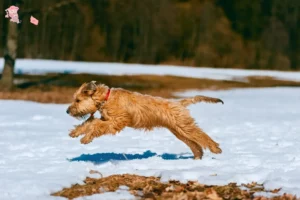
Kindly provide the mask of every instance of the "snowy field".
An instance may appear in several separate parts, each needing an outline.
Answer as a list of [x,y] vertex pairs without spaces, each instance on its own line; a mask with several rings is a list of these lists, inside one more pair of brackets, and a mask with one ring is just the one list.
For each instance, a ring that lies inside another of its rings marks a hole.
[[[198,124],[215,140],[220,143],[223,153],[218,156],[206,151],[202,160],[194,160],[190,158],[192,155],[188,147],[165,129],[157,129],[146,133],[127,128],[116,136],[105,136],[94,140],[91,144],[85,145],[79,143],[80,138],[73,139],[68,136],[69,131],[78,121],[72,118],[65,113],[67,105],[42,104],[32,102],[16,101],[0,101],[0,200],[25,199],[56,199],[48,195],[74,183],[81,183],[86,176],[96,177],[100,175],[89,175],[89,170],[97,170],[105,176],[114,174],[131,173],[149,176],[161,176],[163,181],[174,179],[183,181],[194,180],[207,184],[226,184],[230,182],[247,183],[254,181],[265,184],[267,188],[273,188],[283,187],[282,191],[300,195],[300,88],[273,88],[271,89],[251,89],[220,91],[216,92],[208,91],[201,92],[193,91],[185,92],[182,96],[190,96],[201,94],[221,98],[226,104],[197,104],[189,107]],[[131,195],[122,187],[118,192],[97,195],[83,199],[118,199],[122,196],[132,200]],[[128,160],[119,155],[124,152]]]
[[[300,72],[285,72],[261,70],[252,70],[232,69],[210,68],[203,67],[199,68],[193,67],[167,66],[146,65],[136,64],[107,63],[93,62],[77,62],[65,61],[43,60],[38,60],[18,59],[16,62],[16,67],[15,72],[18,74],[28,74],[61,73],[91,73],[95,74],[118,75],[137,75],[141,74],[166,75],[180,76],[184,77],[203,78],[221,80],[230,80],[245,81],[242,77],[251,76],[271,76],[278,79],[287,80],[300,81]],[[3,63],[3,59],[0,59],[0,63]],[[2,72],[2,65],[0,65],[0,69]]]

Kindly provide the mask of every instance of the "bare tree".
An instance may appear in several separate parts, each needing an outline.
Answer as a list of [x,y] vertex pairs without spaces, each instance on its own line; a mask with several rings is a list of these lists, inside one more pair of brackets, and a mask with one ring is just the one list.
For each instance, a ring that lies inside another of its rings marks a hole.
[[[17,55],[18,41],[18,37],[19,29],[18,24],[13,22],[9,22],[9,20],[5,20],[4,23],[3,31],[4,55],[4,66],[2,74],[2,78],[0,84],[1,89],[6,90],[11,90],[13,86],[13,82],[14,70],[15,62]],[[14,0],[10,1],[4,1],[4,8],[8,8],[10,2],[13,6],[14,5],[19,7],[22,3],[22,0]]]
[[[3,31],[4,63],[4,67],[2,73],[2,77],[0,81],[0,90],[9,90],[13,89],[14,83],[13,84],[14,74],[15,62],[16,62],[18,46],[18,40],[19,32],[21,27],[20,24],[15,23],[5,19],[4,24]],[[22,20],[26,16],[39,13],[40,14],[44,14],[49,13],[55,10],[74,3],[78,2],[80,0],[66,0],[55,4],[46,8],[39,9],[25,10],[26,11],[19,10],[19,19]],[[11,5],[17,6],[19,7],[23,4],[23,0],[4,0],[4,8],[7,8]]]

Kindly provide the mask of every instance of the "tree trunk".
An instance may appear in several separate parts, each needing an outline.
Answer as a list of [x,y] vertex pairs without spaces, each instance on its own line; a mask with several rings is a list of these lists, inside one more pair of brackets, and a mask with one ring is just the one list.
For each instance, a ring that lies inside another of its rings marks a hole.
[[[14,68],[17,55],[18,41],[18,32],[19,32],[18,28],[18,24],[14,22],[10,22],[10,20],[6,18],[4,22],[5,26],[3,31],[4,35],[4,66],[2,74],[2,78],[0,84],[0,89],[5,90],[10,90],[14,87],[13,86]],[[13,0],[11,5],[19,6],[20,4],[20,0]],[[5,8],[5,9],[9,7],[10,5],[6,7]]]

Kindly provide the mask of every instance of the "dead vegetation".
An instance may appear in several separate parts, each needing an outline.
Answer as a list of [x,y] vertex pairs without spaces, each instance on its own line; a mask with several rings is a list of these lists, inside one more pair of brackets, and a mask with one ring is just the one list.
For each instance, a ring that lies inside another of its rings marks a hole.
[[174,98],[173,93],[190,89],[208,90],[222,90],[234,88],[249,88],[266,87],[289,86],[300,87],[300,82],[280,80],[273,79],[272,77],[248,77],[242,80],[231,80],[233,81],[190,78],[170,76],[143,75],[125,76],[115,76],[86,74],[48,74],[46,75],[16,75],[15,80],[16,86],[13,91],[0,91],[0,99],[28,100],[45,103],[71,103],[73,92],[84,82],[88,82],[92,80],[96,80],[105,84],[111,87],[119,87],[147,94],[169,98]]
[[[84,181],[84,185],[74,184],[70,188],[66,188],[52,194],[54,196],[61,196],[69,199],[101,193],[108,192],[113,192],[119,189],[120,186],[127,186],[130,193],[137,197],[137,199],[176,200],[187,200],[206,199],[219,200],[226,199],[230,200],[244,199],[267,200],[265,199],[280,200],[295,200],[297,197],[289,194],[279,195],[278,193],[281,189],[266,190],[263,185],[255,183],[239,185],[232,183],[223,186],[205,185],[194,181],[190,181],[186,183],[181,183],[178,181],[170,181],[166,183],[162,183],[158,177],[149,177],[127,174],[123,175],[114,175],[98,179],[87,177]],[[264,192],[273,194],[273,198],[268,198],[255,195],[256,192]]]

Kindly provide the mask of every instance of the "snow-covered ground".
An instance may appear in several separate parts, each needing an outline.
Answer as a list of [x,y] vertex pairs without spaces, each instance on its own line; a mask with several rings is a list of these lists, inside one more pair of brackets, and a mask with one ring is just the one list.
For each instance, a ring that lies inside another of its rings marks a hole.
[[[56,199],[48,195],[74,183],[82,183],[85,177],[89,175],[89,170],[97,170],[105,176],[113,174],[132,173],[150,176],[161,176],[163,181],[171,179],[177,179],[183,181],[195,179],[202,183],[211,184],[225,184],[230,182],[247,183],[254,181],[265,184],[269,188],[283,187],[282,192],[289,192],[300,195],[300,88],[273,88],[271,89],[251,89],[220,91],[216,92],[209,91],[199,92],[195,91],[185,92],[182,96],[189,96],[200,94],[218,97],[224,100],[225,104],[198,104],[190,106],[191,113],[201,127],[215,140],[220,143],[223,153],[218,156],[206,151],[202,160],[175,158],[181,155],[192,156],[190,149],[165,129],[157,129],[146,133],[128,128],[115,136],[105,136],[94,140],[91,144],[85,145],[79,143],[80,138],[73,139],[68,136],[69,131],[78,121],[72,118],[65,113],[67,105],[42,104],[32,102],[16,101],[0,101],[0,200],[25,199]],[[111,193],[90,197],[97,199],[117,199],[124,194],[129,200],[133,197],[123,189],[118,193]],[[128,160],[120,160],[119,153],[124,153]],[[101,164],[95,164],[86,161],[95,161],[105,159]],[[138,156],[146,159],[133,159]],[[82,154],[90,154],[83,157]],[[152,156],[148,151],[153,152]],[[177,154],[171,156],[167,154]]]
[[[136,64],[109,63],[91,62],[78,62],[64,61],[44,60],[40,60],[18,59],[16,62],[16,67],[15,72],[19,74],[28,74],[61,73],[91,73],[96,74],[119,75],[135,75],[139,74],[168,75],[187,77],[212,79],[223,80],[230,80],[245,81],[242,77],[251,76],[271,76],[278,79],[287,80],[300,81],[300,72],[285,72],[262,70],[253,70],[231,69],[227,69],[199,67],[191,67],[169,66],[146,65]],[[0,71],[2,71],[3,65],[0,65]],[[0,63],[3,63],[3,59],[0,59]]]

